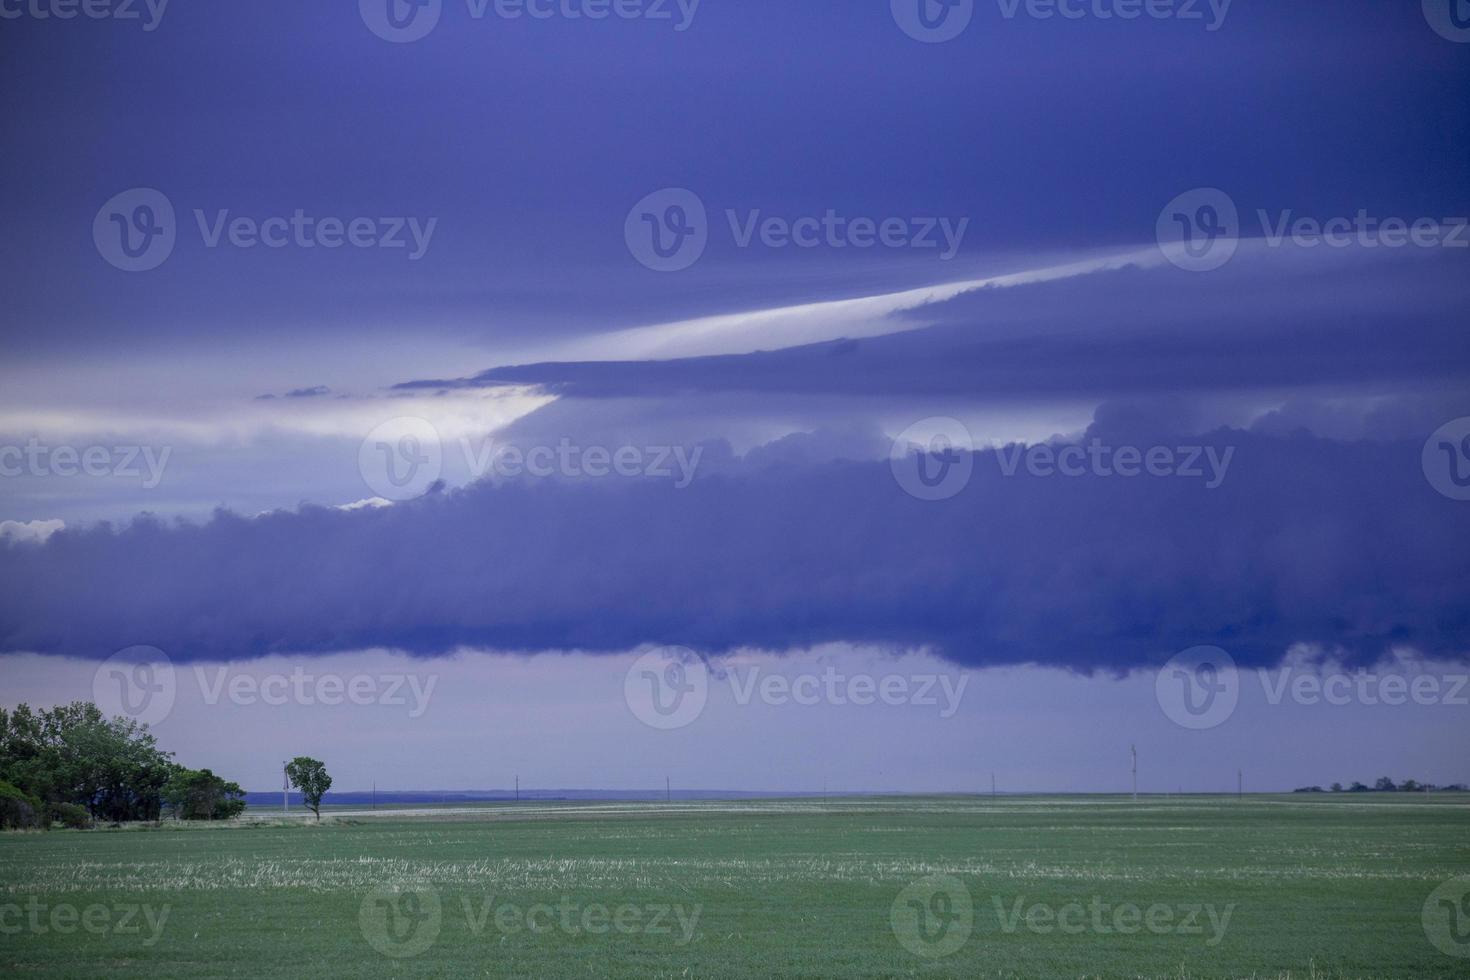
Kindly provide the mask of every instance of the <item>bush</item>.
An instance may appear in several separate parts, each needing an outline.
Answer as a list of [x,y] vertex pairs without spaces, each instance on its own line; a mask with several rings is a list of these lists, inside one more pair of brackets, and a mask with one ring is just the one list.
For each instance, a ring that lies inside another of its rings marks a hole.
[[50,804],[47,809],[50,822],[56,822],[69,829],[90,829],[93,825],[92,817],[85,808],[74,804],[62,802]]
[[25,793],[9,783],[0,779],[0,829],[23,829],[43,826],[42,816],[43,808],[38,799]]

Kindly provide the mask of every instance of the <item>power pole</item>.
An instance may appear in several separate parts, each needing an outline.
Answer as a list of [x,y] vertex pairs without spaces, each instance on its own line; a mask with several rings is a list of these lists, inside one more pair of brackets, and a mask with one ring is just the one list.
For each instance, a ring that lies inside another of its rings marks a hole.
[[1137,758],[1136,745],[1130,745],[1131,759],[1132,783],[1132,793],[1133,799],[1136,803],[1138,797],[1137,788]]
[[670,781],[668,776],[666,776],[666,803],[671,802],[671,794]]
[[289,776],[288,769],[289,763],[283,762],[283,814],[288,813],[289,811],[288,795],[289,791]]

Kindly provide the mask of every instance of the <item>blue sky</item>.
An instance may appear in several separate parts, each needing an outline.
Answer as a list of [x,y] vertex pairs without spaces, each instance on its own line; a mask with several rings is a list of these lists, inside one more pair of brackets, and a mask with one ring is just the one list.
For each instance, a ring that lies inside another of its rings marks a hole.
[[[1011,731],[1034,788],[1107,788],[1059,749],[1103,723],[1162,748],[1173,740],[1156,698],[1120,695],[1194,645],[1220,646],[1247,672],[1303,658],[1329,674],[1393,664],[1413,676],[1458,677],[1470,651],[1470,509],[1457,478],[1470,470],[1470,107],[1470,50],[1446,2],[1156,3],[1047,4],[973,3],[965,30],[938,44],[905,33],[908,0],[631,4],[600,20],[579,0],[524,7],[445,0],[428,34],[403,44],[380,37],[389,0],[317,5],[172,1],[133,20],[42,17],[29,5],[0,22],[10,153],[1,156],[0,637],[7,701],[87,696],[73,682],[115,651],[146,643],[180,666],[295,661],[353,676],[387,656],[472,672],[471,690],[511,671],[552,726],[627,722],[628,705],[599,695],[644,649],[686,647],[710,665],[763,656],[798,666],[897,657],[1052,697],[1057,716],[1034,728],[968,700],[950,736],[961,742]],[[1463,782],[1464,707],[1339,705],[1327,758],[1279,752],[1279,734],[1324,721],[1289,697],[1211,731],[1200,752],[1238,755],[1278,786],[1382,775],[1348,770],[1369,744],[1400,774]],[[785,739],[810,742],[852,788],[962,788],[974,775],[967,749],[864,774],[864,754],[822,734],[853,715],[794,711]],[[731,739],[747,749],[683,780],[743,788],[809,789],[810,768],[772,773],[738,712],[664,735],[691,755]],[[246,712],[245,722],[311,739],[349,766],[355,737],[300,712]],[[875,707],[874,736],[921,755],[937,736],[905,711]],[[410,772],[425,785],[483,785],[490,774],[443,761]],[[468,715],[404,721],[403,745],[431,748]],[[195,746],[228,747],[183,708],[165,721]],[[534,761],[582,779],[585,747]],[[524,738],[513,713],[482,719],[486,738]],[[121,232],[154,266],[130,272]],[[650,233],[687,246],[660,260]],[[912,475],[964,473],[948,487]]]

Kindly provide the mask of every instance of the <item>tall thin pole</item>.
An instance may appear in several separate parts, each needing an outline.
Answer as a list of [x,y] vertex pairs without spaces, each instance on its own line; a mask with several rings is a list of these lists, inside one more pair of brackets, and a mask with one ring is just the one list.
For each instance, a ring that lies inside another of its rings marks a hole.
[[1238,798],[1243,798],[1243,770],[1238,769],[1237,775],[1238,779],[1237,784],[1237,792]]
[[515,777],[515,801],[518,802],[519,800],[519,779],[518,774]]
[[996,780],[995,774],[992,770],[991,777],[991,794],[993,799],[997,797]]
[[1132,785],[1132,795],[1135,802],[1137,801],[1137,758],[1136,745],[1130,745],[1131,759]]
[[289,763],[283,762],[283,814],[289,812],[288,794],[289,792],[289,776],[288,767]]
[[671,802],[671,793],[670,780],[668,776],[666,776],[666,802]]

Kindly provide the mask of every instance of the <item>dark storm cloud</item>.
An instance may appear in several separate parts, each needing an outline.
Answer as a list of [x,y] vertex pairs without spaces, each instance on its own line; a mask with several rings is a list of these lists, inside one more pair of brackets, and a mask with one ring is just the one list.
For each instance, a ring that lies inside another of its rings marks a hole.
[[1470,650],[1470,508],[1436,494],[1420,472],[1419,443],[1332,442],[1301,433],[1280,437],[1224,429],[1200,440],[1174,440],[1159,418],[1110,409],[1092,431],[1104,441],[1149,431],[1168,445],[1186,441],[1235,455],[1218,490],[1184,477],[1002,476],[996,452],[980,453],[968,488],[947,502],[922,502],[900,490],[886,461],[800,464],[809,454],[794,444],[769,449],[784,465],[719,465],[683,489],[653,478],[481,484],[381,510],[306,509],[248,519],[224,512],[200,527],[140,520],[125,529],[62,530],[44,544],[0,547],[0,649],[100,657],[137,642],[157,645],[179,660],[230,659],[278,651],[339,651],[382,645],[433,656],[466,645],[530,651],[565,648],[612,652],[643,643],[682,644],[713,652],[749,644],[778,649],[842,640],[904,647],[929,643],[957,662],[976,665],[1034,662],[1095,671],[1153,664],[1192,644],[1219,643],[1247,664],[1273,663],[1295,642],[1321,643],[1363,663],[1400,644],[1455,658]]

